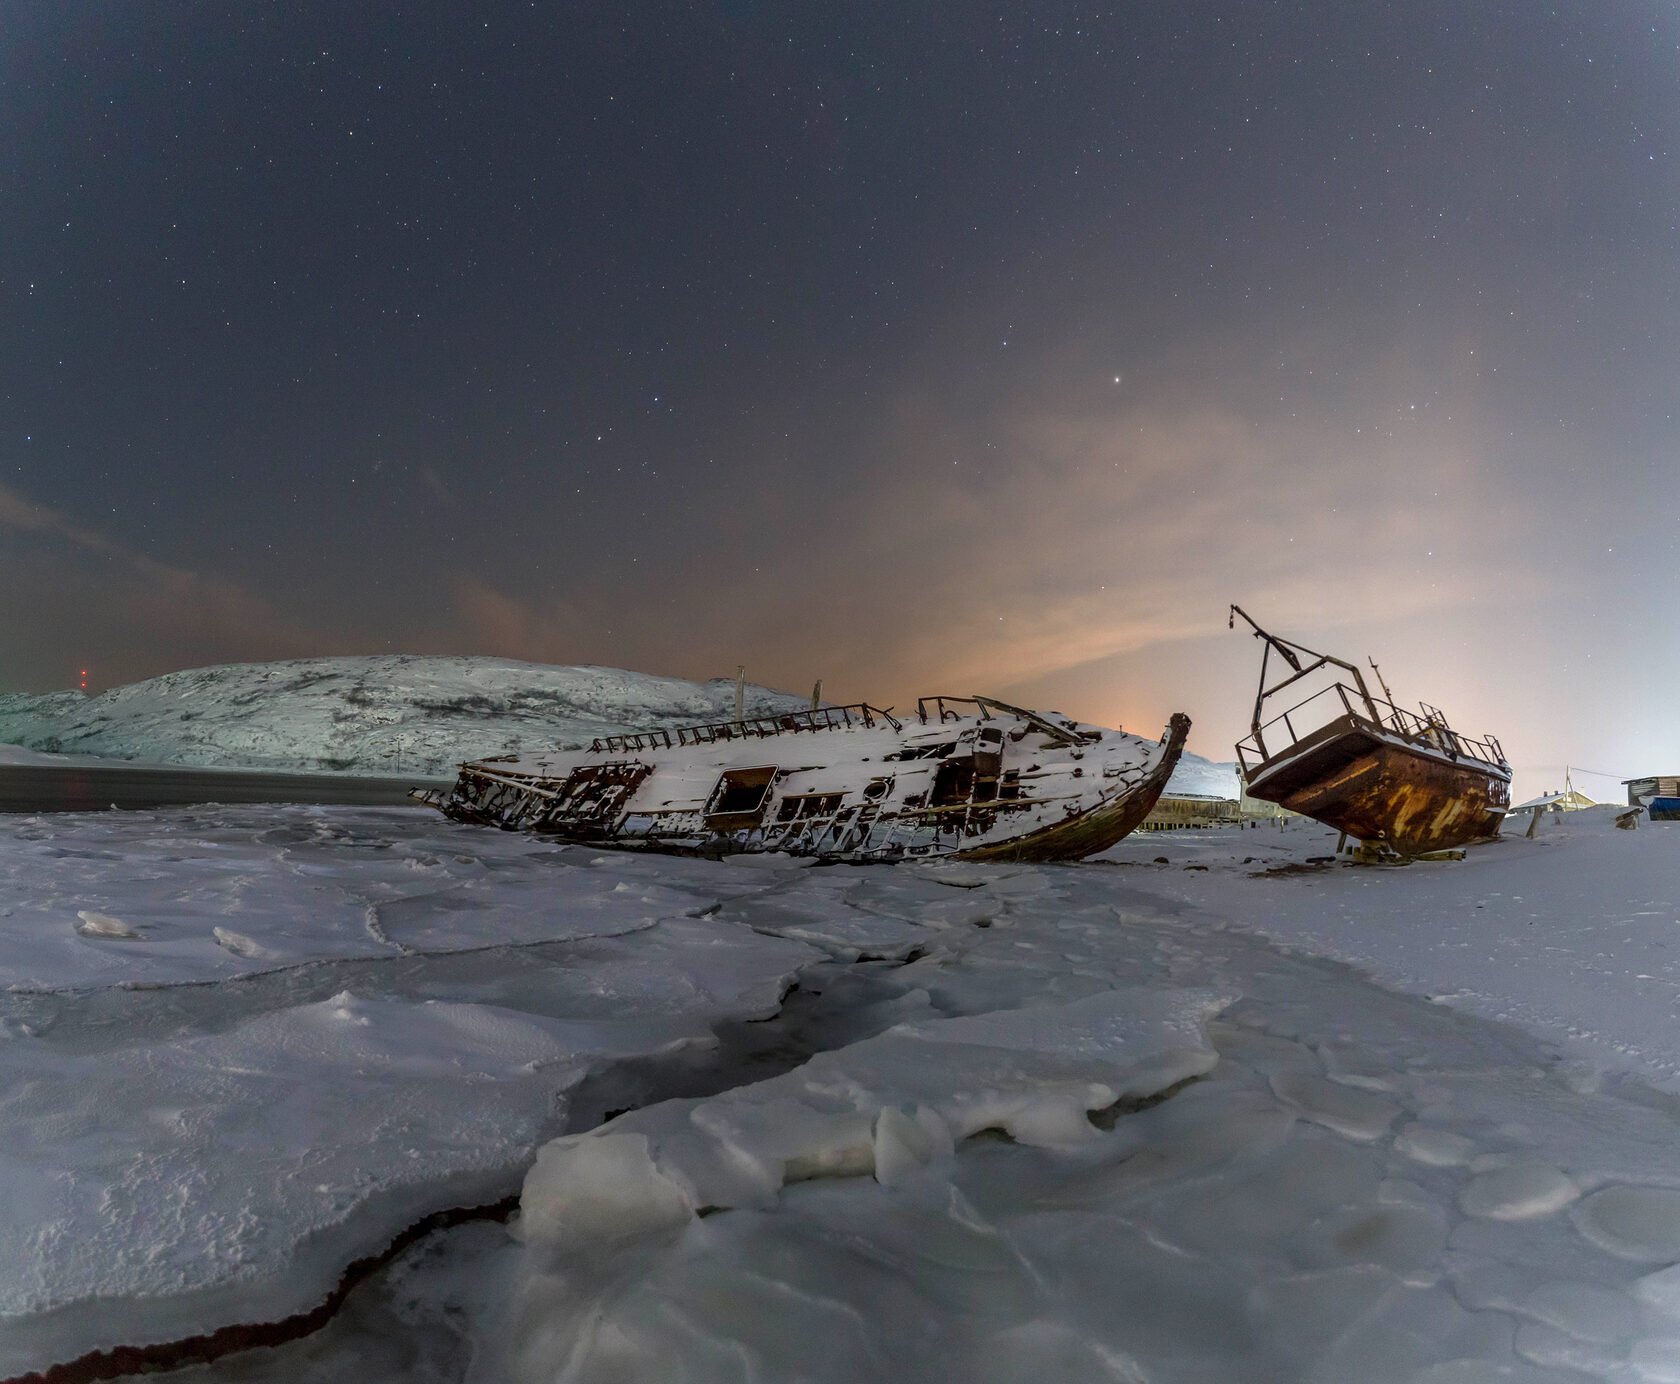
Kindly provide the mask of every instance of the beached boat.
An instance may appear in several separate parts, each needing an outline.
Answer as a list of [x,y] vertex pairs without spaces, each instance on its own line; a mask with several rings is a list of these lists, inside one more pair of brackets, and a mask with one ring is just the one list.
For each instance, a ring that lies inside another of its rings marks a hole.
[[[1390,696],[1374,697],[1357,665],[1269,634],[1233,604],[1230,624],[1240,615],[1265,645],[1250,735],[1235,747],[1248,795],[1318,820],[1357,840],[1409,858],[1495,836],[1510,801],[1511,769],[1496,738],[1471,739],[1453,731],[1440,711],[1420,702],[1421,714],[1394,705]],[[1353,685],[1339,678],[1278,714],[1267,716],[1280,694],[1328,668],[1349,674]],[[1267,678],[1274,653],[1290,671],[1268,686]]]
[[1159,741],[1096,727],[981,697],[920,699],[915,714],[902,717],[862,704],[599,738],[586,750],[465,762],[451,791],[415,795],[456,820],[540,833],[590,844],[704,854],[778,852],[849,862],[941,857],[1002,862],[1080,859],[1117,843],[1149,814],[1179,758],[1190,720],[1175,714]]

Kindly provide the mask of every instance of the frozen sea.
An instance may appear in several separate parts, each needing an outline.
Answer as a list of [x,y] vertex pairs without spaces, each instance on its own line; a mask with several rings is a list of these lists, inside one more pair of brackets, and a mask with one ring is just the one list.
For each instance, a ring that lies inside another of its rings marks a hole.
[[[0,1378],[177,1360],[284,1334],[275,1324],[314,1313],[309,1334],[182,1368],[182,1381],[966,1380],[1563,1382],[1680,1380],[1680,827],[1616,831],[1606,810],[1575,814],[1447,863],[1364,869],[1333,862],[1334,835],[1310,824],[1134,836],[1103,858],[1068,866],[818,867],[777,859],[714,862],[594,851],[456,825],[415,809],[209,807],[0,820]],[[414,1228],[459,1211],[462,1221],[385,1252]]]

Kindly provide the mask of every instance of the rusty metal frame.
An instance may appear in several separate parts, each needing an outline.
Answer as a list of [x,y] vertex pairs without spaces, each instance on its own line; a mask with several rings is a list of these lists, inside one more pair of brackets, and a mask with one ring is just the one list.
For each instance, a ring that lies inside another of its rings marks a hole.
[[1036,712],[1006,703],[994,698],[977,696],[974,700],[985,710],[998,712],[1021,719],[1043,734],[1062,744],[1074,747],[1089,743],[1100,737],[1083,735],[1060,726]]
[[[984,698],[945,694],[919,697],[917,701],[917,716],[924,725],[930,720],[930,703],[932,708],[931,719],[940,723],[965,719],[967,715],[977,715],[980,720],[990,719]],[[973,707],[973,712],[966,712],[956,708]]]
[[[1241,616],[1265,646],[1258,688],[1251,720],[1251,734],[1263,759],[1267,757],[1262,733],[1265,726],[1276,722],[1262,722],[1264,704],[1285,688],[1328,666],[1338,667],[1351,674],[1370,721],[1381,723],[1381,717],[1360,670],[1356,665],[1332,655],[1325,654],[1273,635],[1261,627],[1239,606],[1231,604],[1227,627],[1234,628],[1235,617]],[[1269,660],[1274,652],[1295,671],[1268,688],[1266,682]],[[1304,655],[1313,661],[1304,666],[1297,655]],[[1290,710],[1298,710],[1304,701]]]
[[[1302,813],[1358,839],[1413,858],[1494,834],[1509,802],[1510,767],[1496,738],[1471,739],[1455,733],[1439,710],[1422,702],[1422,714],[1396,706],[1390,699],[1374,697],[1356,665],[1271,635],[1233,604],[1229,625],[1240,615],[1265,646],[1250,735],[1235,746],[1248,793]],[[1337,679],[1266,720],[1266,712],[1284,690],[1327,667],[1344,670],[1354,684]],[[1268,682],[1274,653],[1293,671]]]
[[[1282,725],[1289,735],[1291,748],[1304,738],[1290,717],[1319,699],[1333,694],[1340,698],[1345,715],[1364,721],[1424,748],[1455,758],[1475,759],[1508,772],[1509,766],[1498,739],[1490,734],[1477,739],[1455,732],[1440,711],[1423,703],[1423,716],[1371,694],[1358,666],[1273,635],[1261,628],[1240,606],[1231,605],[1230,627],[1239,614],[1265,644],[1250,733],[1236,748],[1246,776],[1250,771],[1249,754],[1262,764],[1274,756],[1265,743],[1265,732]],[[1338,680],[1268,720],[1261,721],[1264,705],[1287,687],[1328,665],[1344,669],[1354,677],[1354,688]],[[1274,651],[1296,671],[1269,687],[1265,683],[1269,659]],[[1303,665],[1298,655],[1305,655],[1313,661]]]
[[1356,722],[1362,721],[1421,748],[1455,759],[1471,759],[1505,771],[1509,768],[1498,739],[1490,734],[1478,739],[1455,732],[1440,716],[1425,717],[1380,699],[1364,697],[1362,706],[1357,704],[1355,690],[1340,682],[1327,686],[1270,720],[1235,746],[1246,778],[1276,756],[1266,748],[1263,732],[1282,727],[1289,737],[1289,749],[1301,744],[1303,740],[1336,723],[1337,718],[1323,721],[1304,731],[1298,730],[1292,717],[1318,700],[1334,696],[1340,700],[1344,715]]

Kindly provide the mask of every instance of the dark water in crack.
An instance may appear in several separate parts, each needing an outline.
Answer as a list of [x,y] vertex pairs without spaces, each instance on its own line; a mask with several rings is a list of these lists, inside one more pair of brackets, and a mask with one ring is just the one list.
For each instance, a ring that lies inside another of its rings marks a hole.
[[[163,1377],[186,1384],[369,1384],[397,1379],[425,1384],[459,1384],[472,1362],[471,1328],[507,1297],[518,1254],[503,1221],[487,1218],[427,1234],[354,1286],[326,1325],[295,1341],[233,1353],[211,1362],[169,1370]],[[568,1133],[586,1132],[622,1112],[670,1099],[705,1097],[790,1072],[817,1054],[873,1036],[905,1017],[900,1001],[908,987],[893,980],[902,963],[827,961],[807,967],[774,1016],[760,1021],[730,1021],[715,1027],[716,1047],[615,1062],[588,1076],[572,1091],[563,1130]],[[405,958],[448,965],[452,985],[472,958]],[[118,994],[104,1022],[116,1024],[126,1007]],[[309,988],[331,991],[334,979],[309,977]],[[400,981],[400,991],[412,997],[414,975]],[[248,1017],[250,996],[236,1010]],[[281,1001],[287,983],[268,999]],[[505,980],[506,958],[495,964]]]

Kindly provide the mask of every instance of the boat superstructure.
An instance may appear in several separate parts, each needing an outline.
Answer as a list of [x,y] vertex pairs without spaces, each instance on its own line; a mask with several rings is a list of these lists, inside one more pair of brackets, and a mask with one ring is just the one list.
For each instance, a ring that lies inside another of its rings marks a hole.
[[1087,725],[980,696],[920,698],[914,715],[899,716],[862,703],[689,727],[599,737],[585,750],[465,762],[451,791],[419,796],[454,819],[609,846],[710,854],[773,851],[847,862],[936,857],[999,861],[1076,859],[1107,849],[1133,830],[1152,809],[1179,758],[1190,721],[1177,713],[1158,740]]
[[[1360,841],[1409,858],[1495,836],[1510,801],[1511,770],[1498,741],[1491,735],[1476,739],[1455,732],[1438,709],[1422,703],[1420,714],[1373,695],[1357,665],[1270,634],[1233,604],[1230,624],[1240,615],[1265,645],[1250,735],[1235,747],[1248,795],[1319,820]],[[1267,715],[1281,693],[1325,669],[1340,670],[1352,683],[1333,673],[1334,681],[1280,713]],[[1275,654],[1289,671],[1268,685],[1269,662]]]

